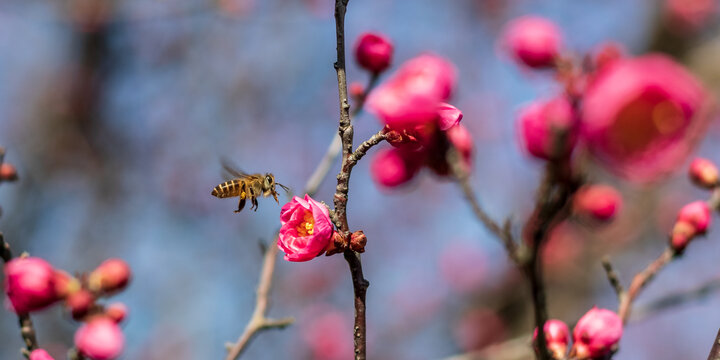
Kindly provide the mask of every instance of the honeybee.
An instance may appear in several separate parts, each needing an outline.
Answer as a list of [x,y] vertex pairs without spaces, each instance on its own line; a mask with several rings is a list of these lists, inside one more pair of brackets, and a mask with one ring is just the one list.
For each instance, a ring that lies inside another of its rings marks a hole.
[[250,209],[256,211],[258,207],[257,197],[262,196],[267,197],[272,195],[275,201],[279,203],[275,186],[279,186],[288,193],[289,188],[275,181],[274,175],[270,173],[260,174],[248,174],[234,169],[227,165],[223,165],[224,169],[233,179],[222,183],[213,188],[211,195],[220,198],[228,198],[238,196],[239,200],[238,209],[233,212],[237,213],[242,211],[248,198],[252,203]]

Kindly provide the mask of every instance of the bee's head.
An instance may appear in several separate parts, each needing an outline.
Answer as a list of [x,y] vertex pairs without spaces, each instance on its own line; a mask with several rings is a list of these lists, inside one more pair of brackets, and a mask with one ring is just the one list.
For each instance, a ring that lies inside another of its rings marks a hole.
[[273,189],[275,185],[275,181],[274,176],[270,173],[266,173],[264,179],[263,184],[263,188],[267,190],[272,189]]

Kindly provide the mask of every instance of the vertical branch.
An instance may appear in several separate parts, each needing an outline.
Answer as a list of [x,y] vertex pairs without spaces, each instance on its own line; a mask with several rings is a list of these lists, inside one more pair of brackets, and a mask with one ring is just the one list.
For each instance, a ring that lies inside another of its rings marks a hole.
[[720,360],[720,329],[717,334],[707,360]]
[[[346,207],[348,198],[349,182],[350,173],[354,164],[352,160],[353,128],[350,120],[345,61],[344,19],[347,8],[348,0],[336,0],[335,8],[337,60],[334,65],[337,73],[340,110],[339,133],[342,143],[342,163],[334,198],[334,221],[339,230],[345,237],[349,237],[350,232],[347,218]],[[352,278],[354,293],[355,316],[354,337],[355,360],[366,360],[366,306],[365,301],[367,288],[369,284],[363,275],[361,262],[359,254],[349,248],[344,251],[344,256],[349,266]]]

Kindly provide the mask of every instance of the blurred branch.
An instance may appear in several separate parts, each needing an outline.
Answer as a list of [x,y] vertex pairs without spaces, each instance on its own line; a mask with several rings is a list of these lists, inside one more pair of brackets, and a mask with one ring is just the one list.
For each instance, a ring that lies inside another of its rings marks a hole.
[[638,308],[638,309],[634,311],[631,320],[638,321],[648,318],[658,313],[674,307],[694,301],[700,300],[719,290],[720,290],[720,278],[715,278],[695,288],[685,291],[667,295]]
[[549,162],[546,168],[544,178],[538,189],[535,208],[531,216],[525,225],[523,233],[526,243],[518,245],[513,239],[510,229],[509,221],[502,227],[489,216],[481,207],[469,182],[469,175],[464,168],[458,151],[451,148],[448,154],[448,161],[455,176],[460,185],[478,220],[492,232],[503,244],[509,256],[524,273],[530,283],[536,326],[538,330],[538,359],[545,360],[550,360],[544,332],[544,324],[548,317],[545,291],[542,279],[542,267],[541,250],[552,227],[568,216],[567,206],[580,182],[569,175],[569,159],[564,158]]
[[720,329],[717,334],[712,347],[710,353],[708,357],[708,360],[720,360]]
[[269,293],[272,282],[272,278],[277,258],[278,246],[269,246],[265,253],[257,291],[256,304],[253,314],[243,333],[236,342],[228,347],[228,353],[225,360],[235,360],[240,356],[254,336],[261,331],[274,328],[283,328],[293,323],[294,319],[290,317],[279,319],[271,319],[266,317],[269,300]]
[[618,275],[611,263],[609,258],[606,255],[601,261],[607,277],[616,294],[621,301],[625,293],[622,285]]

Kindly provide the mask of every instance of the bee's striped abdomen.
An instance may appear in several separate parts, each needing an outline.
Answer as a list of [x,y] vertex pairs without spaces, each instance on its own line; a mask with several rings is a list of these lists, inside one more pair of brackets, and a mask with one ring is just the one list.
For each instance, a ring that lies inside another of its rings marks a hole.
[[239,196],[241,193],[242,181],[236,180],[231,180],[218,185],[212,190],[211,195],[215,196],[219,198],[223,198]]

